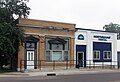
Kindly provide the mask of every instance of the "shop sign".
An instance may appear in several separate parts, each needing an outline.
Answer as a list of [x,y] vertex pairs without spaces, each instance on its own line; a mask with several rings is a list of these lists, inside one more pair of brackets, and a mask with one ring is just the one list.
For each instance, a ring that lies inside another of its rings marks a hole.
[[110,36],[106,36],[94,35],[94,38],[96,38],[101,41],[106,41],[111,38]]

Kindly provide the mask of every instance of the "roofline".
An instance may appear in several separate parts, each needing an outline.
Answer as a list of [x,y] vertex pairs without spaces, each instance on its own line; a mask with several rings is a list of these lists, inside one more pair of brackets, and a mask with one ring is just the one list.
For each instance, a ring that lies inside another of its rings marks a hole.
[[93,31],[104,32],[112,33],[116,33],[118,32],[113,32],[101,30],[90,29],[80,28],[75,28],[75,30],[84,30]]
[[27,20],[38,21],[49,22],[53,23],[66,24],[72,25],[76,26],[76,24],[72,23],[67,23],[54,21],[43,20],[35,19],[30,19],[20,18],[16,20]]

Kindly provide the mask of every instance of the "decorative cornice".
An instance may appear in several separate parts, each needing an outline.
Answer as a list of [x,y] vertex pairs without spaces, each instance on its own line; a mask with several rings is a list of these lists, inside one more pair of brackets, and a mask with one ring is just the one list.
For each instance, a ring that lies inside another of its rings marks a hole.
[[75,31],[75,28],[63,28],[61,27],[62,28],[58,27],[45,26],[36,26],[23,24],[17,24],[18,27],[31,28],[46,29],[51,30],[60,30],[64,31],[62,30],[67,31]]

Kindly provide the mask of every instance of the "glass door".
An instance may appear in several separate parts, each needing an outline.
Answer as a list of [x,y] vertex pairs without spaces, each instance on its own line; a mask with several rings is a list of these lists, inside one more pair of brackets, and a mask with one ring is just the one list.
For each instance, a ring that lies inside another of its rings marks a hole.
[[27,69],[34,69],[34,51],[27,51]]
[[80,67],[84,67],[84,52],[77,52],[77,66]]

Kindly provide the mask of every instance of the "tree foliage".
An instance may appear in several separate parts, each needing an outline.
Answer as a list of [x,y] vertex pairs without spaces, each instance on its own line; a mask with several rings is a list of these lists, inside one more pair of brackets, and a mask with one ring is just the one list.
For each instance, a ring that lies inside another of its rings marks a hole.
[[12,55],[16,50],[16,45],[15,47],[16,43],[18,46],[18,43],[23,43],[24,41],[24,31],[23,30],[19,28],[15,28],[9,24],[5,23],[7,24],[3,23],[0,23],[0,53],[4,54],[8,53]]
[[117,34],[117,38],[120,39],[120,25],[119,24],[115,24],[111,23],[109,24],[104,26],[103,29],[105,29],[105,31],[114,32],[118,33]]
[[11,64],[15,57],[17,57],[17,54],[19,45],[23,43],[24,41],[24,30],[22,30],[22,29],[11,26],[11,24],[7,23],[0,23],[0,67],[2,68],[3,65]]
[[106,25],[102,28],[106,30],[105,31],[115,32],[119,32],[120,30],[120,25],[119,24],[115,24],[111,23],[108,25]]
[[1,68],[7,61],[15,60],[13,58],[17,57],[17,56],[19,45],[23,43],[24,41],[24,30],[21,29],[16,27],[16,25],[15,20],[19,18],[27,18],[27,16],[28,16],[30,12],[30,8],[28,6],[27,8],[26,2],[27,4],[28,0],[0,0],[0,64]]
[[30,12],[30,8],[28,6],[27,8],[26,2],[27,4],[28,0],[0,0],[0,22],[5,22],[10,23],[14,21],[16,20],[14,19],[21,18],[27,18],[27,16],[28,16]]

